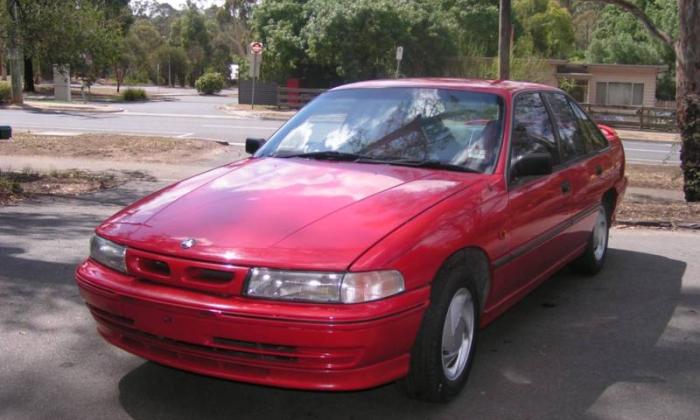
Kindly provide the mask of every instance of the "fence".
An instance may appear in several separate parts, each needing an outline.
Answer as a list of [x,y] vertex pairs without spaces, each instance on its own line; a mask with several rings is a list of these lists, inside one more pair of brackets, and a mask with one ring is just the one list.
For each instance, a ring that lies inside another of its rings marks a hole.
[[604,124],[619,128],[633,128],[666,131],[677,131],[676,114],[675,109],[652,107],[622,106],[587,104],[582,104],[583,108],[599,123]]
[[[255,84],[255,105],[277,105],[277,91],[278,87],[277,83],[273,82],[260,81],[258,80]],[[239,80],[238,97],[238,104],[252,104],[252,80]]]
[[277,87],[277,106],[280,107],[297,109],[301,108],[317,96],[326,91],[325,89],[294,88],[282,87]]

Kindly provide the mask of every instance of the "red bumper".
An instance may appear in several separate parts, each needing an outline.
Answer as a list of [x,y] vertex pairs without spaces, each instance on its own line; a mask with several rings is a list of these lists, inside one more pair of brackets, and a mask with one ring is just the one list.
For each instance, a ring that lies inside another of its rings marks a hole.
[[348,305],[320,305],[281,303],[249,299],[239,296],[222,297],[146,282],[121,274],[88,260],[77,268],[76,277],[80,291],[98,325],[98,330],[105,339],[116,346],[147,359],[185,370],[238,381],[290,388],[321,390],[353,390],[369,388],[390,382],[407,375],[409,363],[409,354],[429,298],[429,290],[425,288],[405,293],[389,299],[368,304]]

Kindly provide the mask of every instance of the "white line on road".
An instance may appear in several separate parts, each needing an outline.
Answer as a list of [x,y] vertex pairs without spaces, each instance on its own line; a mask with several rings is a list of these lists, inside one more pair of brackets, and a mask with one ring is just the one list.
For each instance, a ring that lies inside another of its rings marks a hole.
[[644,162],[652,162],[658,164],[673,164],[680,163],[680,161],[672,160],[667,160],[649,159],[645,159],[637,158],[631,159],[629,158],[625,160],[629,163]]
[[187,133],[183,134],[176,136],[176,138],[186,138],[191,136],[195,134],[193,133]]
[[[147,134],[169,136],[174,136],[182,134],[182,132],[156,131],[140,129],[129,129],[121,128],[117,129],[93,128],[82,128],[82,132],[98,132],[121,133],[125,132],[137,134]],[[52,125],[19,124],[14,126],[19,129],[32,129],[55,130],[62,130],[71,131],[75,130],[75,127],[63,127]]]
[[118,115],[131,116],[163,117],[170,118],[189,118],[212,119],[222,119],[229,120],[246,121],[250,121],[251,119],[242,118],[229,115],[196,114],[165,113],[156,113],[138,112],[134,112],[126,110]]
[[659,153],[667,154],[671,153],[671,150],[660,150],[646,149],[626,148],[625,147],[625,151],[635,151],[640,152]]
[[202,127],[209,128],[219,128],[242,129],[256,129],[258,130],[273,131],[278,129],[273,127],[249,126],[245,126],[227,125],[207,124],[204,124],[200,126]]

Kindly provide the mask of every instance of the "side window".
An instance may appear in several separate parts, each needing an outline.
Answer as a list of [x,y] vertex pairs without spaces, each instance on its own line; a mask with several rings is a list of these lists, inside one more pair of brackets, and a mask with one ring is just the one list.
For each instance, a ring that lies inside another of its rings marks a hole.
[[578,123],[578,120],[565,95],[554,93],[547,93],[548,98],[555,118],[561,144],[561,158],[563,163],[574,159],[578,157],[586,155],[585,136],[583,131]]
[[539,93],[528,93],[517,96],[514,109],[513,129],[511,139],[511,165],[519,161],[520,158],[531,153],[547,152],[552,155],[553,164],[557,164],[559,160],[557,145],[553,131],[553,126],[542,98]]
[[603,149],[608,146],[608,142],[604,135],[600,131],[596,125],[581,109],[575,102],[569,101],[571,106],[579,120],[581,126],[585,134],[585,140],[586,146],[590,153]]

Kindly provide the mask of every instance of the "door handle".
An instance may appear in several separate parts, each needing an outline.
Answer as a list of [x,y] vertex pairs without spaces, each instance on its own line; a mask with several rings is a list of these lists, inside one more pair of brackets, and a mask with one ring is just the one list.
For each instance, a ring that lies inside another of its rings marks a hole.
[[595,173],[597,176],[601,176],[603,173],[603,169],[601,165],[596,165],[595,168]]
[[563,194],[568,194],[571,190],[571,185],[569,181],[563,181],[561,184],[561,190]]

